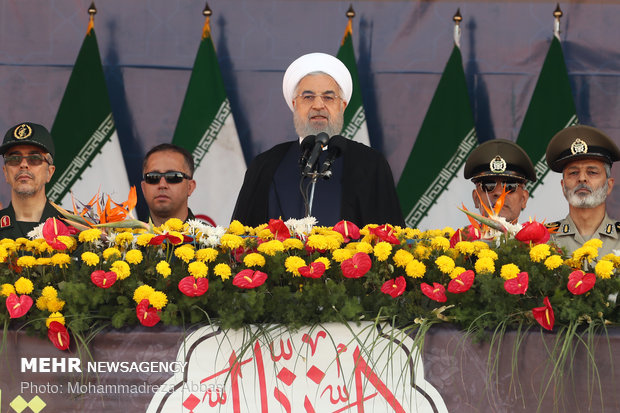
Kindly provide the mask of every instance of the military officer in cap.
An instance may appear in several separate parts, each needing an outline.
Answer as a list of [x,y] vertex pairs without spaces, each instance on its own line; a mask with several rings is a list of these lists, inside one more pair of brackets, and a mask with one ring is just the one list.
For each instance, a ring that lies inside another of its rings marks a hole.
[[569,204],[569,214],[564,220],[548,224],[555,232],[553,239],[568,255],[592,238],[597,238],[603,241],[603,245],[599,252],[600,257],[620,248],[620,241],[619,237],[620,223],[610,219],[606,212],[605,201],[613,189],[614,180],[611,176],[611,165],[620,158],[620,151],[614,142],[603,132],[590,126],[578,125],[563,129],[552,138],[546,150],[546,160],[550,169],[562,174],[562,190]]
[[4,162],[3,170],[6,181],[11,187],[11,201],[7,208],[0,210],[0,239],[25,237],[35,227],[50,217],[58,217],[59,213],[47,200],[45,193],[45,184],[49,182],[55,170],[53,163],[54,147],[51,135],[44,126],[26,121],[11,128],[6,132],[0,151],[3,156]]
[[528,155],[520,146],[508,140],[500,139],[494,139],[483,143],[473,150],[466,161],[464,173],[466,179],[471,179],[476,186],[472,193],[474,203],[482,215],[487,215],[486,211],[482,204],[492,210],[504,190],[507,192],[504,203],[498,215],[504,218],[510,223],[517,223],[520,213],[526,206],[530,193],[524,188],[527,181],[536,181],[536,174],[532,163]]

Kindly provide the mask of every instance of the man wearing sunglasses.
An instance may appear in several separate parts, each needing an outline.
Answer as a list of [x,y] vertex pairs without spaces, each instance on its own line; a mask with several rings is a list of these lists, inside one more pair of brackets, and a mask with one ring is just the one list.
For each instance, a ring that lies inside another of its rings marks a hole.
[[146,155],[143,162],[143,179],[141,186],[145,199],[149,208],[150,217],[154,225],[159,226],[171,218],[177,218],[183,221],[195,218],[188,206],[188,199],[196,187],[196,182],[193,178],[194,168],[194,162],[190,152],[176,145],[165,143],[153,147]]
[[598,256],[602,257],[620,248],[620,222],[611,219],[607,214],[605,201],[612,191],[615,179],[611,177],[611,167],[614,162],[620,160],[620,151],[612,139],[600,130],[584,125],[576,125],[561,130],[550,141],[546,151],[546,160],[550,169],[562,174],[562,187],[564,195],[569,204],[569,215],[561,221],[551,223],[547,226],[554,230],[553,239],[568,255],[591,239],[596,238],[603,242],[603,246],[598,252]]
[[14,126],[7,131],[0,149],[0,153],[4,160],[3,170],[6,181],[11,188],[11,202],[8,207],[0,211],[0,238],[14,238],[25,237],[38,225],[51,217],[58,217],[59,213],[47,200],[45,193],[45,186],[50,180],[55,170],[53,163],[54,147],[51,135],[44,126],[29,122],[25,122]]
[[303,218],[306,214],[305,188],[308,192],[307,205],[312,204],[310,214],[316,218],[321,225],[333,225],[344,219],[354,222],[361,227],[369,223],[403,225],[403,219],[390,167],[381,154],[365,145],[348,139],[341,138],[342,145],[336,150],[336,142],[332,139],[332,144],[310,144],[310,148],[314,147],[310,158],[318,159],[315,165],[327,165],[331,150],[337,156],[331,165],[331,179],[319,179],[313,185],[308,178],[302,178],[302,168],[306,176],[313,171],[312,162],[305,159],[300,169],[300,158],[304,158],[301,147],[303,139],[312,135],[332,137],[342,132],[344,112],[352,93],[353,86],[351,76],[345,65],[335,57],[322,53],[311,53],[296,59],[285,72],[282,87],[285,100],[293,114],[293,122],[298,138],[277,145],[256,157],[248,167],[237,201],[233,217],[246,225],[255,226],[267,222],[272,218]]
[[471,179],[475,186],[472,195],[474,203],[482,215],[488,215],[482,204],[492,210],[504,191],[506,192],[504,203],[498,215],[504,218],[510,223],[517,223],[520,213],[526,206],[530,193],[524,188],[527,181],[536,181],[536,174],[532,163],[526,152],[515,143],[502,139],[495,139],[483,143],[473,150],[466,161],[464,173],[466,179]]

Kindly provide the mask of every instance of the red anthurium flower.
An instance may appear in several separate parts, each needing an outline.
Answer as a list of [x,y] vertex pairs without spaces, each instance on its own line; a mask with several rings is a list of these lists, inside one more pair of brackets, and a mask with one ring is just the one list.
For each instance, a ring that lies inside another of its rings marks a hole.
[[554,325],[555,318],[554,317],[554,313],[550,303],[548,297],[545,297],[543,301],[544,303],[544,307],[538,307],[532,309],[532,313],[537,322],[544,328],[548,330],[552,330]]
[[193,241],[193,238],[183,234],[183,239],[173,235],[169,234],[162,234],[154,237],[149,241],[149,245],[160,245],[166,240],[175,245],[182,243],[180,242],[188,243]]
[[70,343],[70,337],[68,331],[64,325],[57,321],[52,321],[49,326],[48,331],[48,337],[55,347],[61,350],[65,350],[69,347]]
[[388,224],[384,224],[384,225],[370,229],[370,232],[378,237],[382,241],[397,245],[401,243],[394,234],[394,228]]
[[432,287],[426,283],[422,283],[420,286],[423,293],[429,298],[438,302],[447,302],[447,297],[445,293],[445,287],[440,284],[435,282]]
[[529,276],[527,272],[521,272],[514,278],[506,280],[504,284],[504,287],[507,292],[514,295],[521,294],[525,294],[528,288],[529,282]]
[[102,270],[98,270],[91,273],[91,281],[96,285],[101,288],[105,288],[105,289],[109,288],[116,282],[117,278],[117,274],[113,271],[106,272]]
[[17,296],[16,294],[12,293],[7,297],[6,302],[6,306],[10,316],[10,318],[19,318],[26,314],[29,310],[33,304],[33,300],[30,296],[26,295]]
[[160,321],[160,317],[157,311],[154,307],[149,307],[150,303],[148,299],[143,299],[137,306],[136,311],[137,317],[141,324],[148,327],[152,327]]
[[298,268],[298,272],[303,276],[307,278],[320,278],[324,274],[326,269],[324,264],[321,262],[312,262],[309,266],[305,266]]
[[592,289],[595,284],[596,278],[595,274],[591,273],[585,273],[580,270],[574,270],[569,276],[567,287],[570,292],[576,295],[584,294],[585,293]]
[[366,274],[370,269],[372,265],[372,262],[368,254],[361,252],[357,252],[352,258],[345,260],[341,264],[341,269],[344,277],[349,278],[359,278]]
[[333,228],[333,230],[341,234],[344,239],[344,243],[348,243],[352,239],[360,239],[360,231],[358,227],[354,223],[344,220],[337,223]]
[[266,273],[259,271],[255,271],[251,269],[246,269],[239,272],[233,279],[233,284],[239,288],[250,289],[257,287],[261,285],[265,282],[268,277]]
[[472,225],[470,225],[462,229],[458,229],[453,235],[450,239],[450,248],[454,248],[457,243],[463,241],[473,241],[481,239],[481,234],[480,230]]
[[523,242],[527,243],[531,242],[537,244],[546,243],[550,239],[550,235],[548,229],[541,223],[534,221],[530,222],[523,223],[523,227],[515,236],[515,238]]
[[204,294],[208,289],[208,278],[196,278],[192,276],[187,276],[179,281],[178,287],[181,292],[187,296],[194,297],[200,296]]
[[66,225],[59,220],[55,218],[48,218],[45,222],[42,231],[43,236],[47,243],[53,248],[57,250],[64,250],[68,247],[65,244],[58,240],[58,236],[66,236],[70,235],[69,230]]
[[270,219],[268,226],[268,228],[274,235],[276,240],[282,241],[291,237],[289,229],[281,219]]
[[402,276],[396,277],[398,278],[388,280],[382,285],[381,290],[384,293],[389,295],[394,298],[395,298],[403,294],[405,290],[406,284],[405,278]]
[[469,290],[473,284],[475,277],[475,273],[471,270],[467,270],[462,273],[458,276],[450,281],[448,285],[448,291],[452,293],[456,293],[456,294],[465,292]]

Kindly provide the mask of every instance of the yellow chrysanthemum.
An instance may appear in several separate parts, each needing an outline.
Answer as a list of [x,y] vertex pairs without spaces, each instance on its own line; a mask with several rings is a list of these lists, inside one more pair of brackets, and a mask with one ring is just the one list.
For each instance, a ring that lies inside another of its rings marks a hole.
[[443,235],[443,231],[439,229],[431,229],[426,231],[422,234],[422,238],[425,238],[432,239],[436,237],[442,237]]
[[205,249],[200,249],[196,251],[195,255],[195,259],[199,261],[206,262],[208,263],[213,261],[217,258],[218,254],[217,250],[213,248],[203,248]]
[[18,258],[17,263],[18,266],[26,268],[30,268],[36,265],[36,258],[32,256],[23,256]]
[[388,259],[392,251],[392,246],[390,243],[384,242],[378,242],[375,246],[373,252],[378,261],[384,261]]
[[327,242],[327,250],[331,250],[332,251],[339,248],[342,244],[344,240],[342,237],[342,235],[336,232],[332,232],[334,233],[330,235],[326,235],[325,238]]
[[2,246],[0,246],[0,262],[5,262],[8,257],[8,252],[6,248]]
[[64,307],[65,303],[66,302],[53,297],[51,298],[47,298],[47,307],[48,311],[52,312],[56,312],[61,311]]
[[130,232],[122,232],[117,234],[114,240],[115,244],[120,247],[128,246],[132,241],[133,243],[133,234]]
[[143,255],[141,251],[140,250],[132,249],[126,253],[125,259],[128,263],[136,265],[137,264],[141,263],[143,259]]
[[151,239],[155,237],[155,234],[151,233],[143,233],[137,236],[136,242],[138,246],[145,247],[150,244]]
[[38,310],[45,311],[47,310],[47,303],[48,299],[46,297],[42,296],[38,298],[37,299],[35,303],[35,304]]
[[30,294],[33,290],[33,286],[34,288],[32,281],[26,278],[22,277],[21,277],[14,283],[15,289],[17,294]]
[[472,255],[476,251],[476,247],[475,246],[472,242],[466,241],[461,241],[457,243],[456,244],[454,248],[455,249],[460,253],[464,255]]
[[561,256],[557,255],[550,255],[544,262],[545,267],[550,270],[553,270],[561,266],[564,262]]
[[102,255],[105,261],[112,259],[116,257],[120,257],[121,255],[120,251],[116,248],[108,248],[103,251]]
[[38,257],[36,261],[36,265],[43,266],[51,265],[51,258],[45,257]]
[[599,278],[604,279],[609,279],[613,273],[614,271],[614,263],[610,261],[606,260],[601,260],[596,264],[595,269],[595,273]]
[[431,249],[421,244],[417,244],[413,252],[415,257],[420,260],[428,259],[429,258],[431,253]]
[[472,241],[473,246],[474,244],[475,253],[478,254],[482,251],[485,250],[489,250],[489,246],[486,242],[477,240],[476,241]]
[[171,269],[169,263],[163,260],[156,265],[156,269],[157,273],[166,278],[171,274]]
[[547,258],[550,254],[550,246],[547,244],[540,244],[533,246],[530,250],[529,254],[531,260],[536,263],[541,262]]
[[620,256],[610,253],[601,258],[601,260],[607,260],[613,262],[615,267],[618,268],[620,265]]
[[154,291],[154,292],[150,294],[147,298],[148,298],[150,304],[155,308],[159,310],[163,309],[166,305],[168,301],[167,297],[165,293],[160,291]]
[[51,258],[52,264],[61,268],[65,268],[69,265],[71,261],[71,257],[67,254],[63,253],[56,253],[58,254],[54,254]]
[[76,240],[73,237],[69,236],[60,235],[59,237],[58,235],[58,241],[62,242],[66,247],[68,250],[72,250],[77,244]]
[[63,325],[65,325],[65,319],[63,315],[59,312],[52,312],[48,317],[46,320],[46,325],[49,329],[49,325],[54,321],[61,323]]
[[321,250],[327,250],[328,248],[328,242],[327,237],[326,237],[322,235],[314,234],[309,236],[307,241],[306,243],[309,247]]
[[128,263],[124,261],[120,260],[117,260],[111,265],[110,270],[116,273],[118,281],[119,280],[123,280],[130,276],[130,268]]
[[47,286],[45,287],[44,287],[41,293],[42,296],[47,298],[49,299],[53,298],[57,298],[58,294],[56,289],[52,286]]
[[516,278],[517,276],[521,271],[517,265],[510,263],[508,264],[503,265],[500,271],[500,275],[503,279],[507,280],[509,279]]
[[232,271],[229,265],[221,263],[217,264],[214,268],[214,274],[218,276],[223,280],[221,281],[225,281],[231,276],[232,272]]
[[272,240],[270,241],[264,242],[257,247],[258,251],[270,256],[273,256],[278,252],[284,251],[284,248],[283,243],[277,240]]
[[298,269],[303,266],[307,265],[305,261],[305,260],[300,257],[294,256],[289,256],[285,261],[285,267],[287,271],[291,273],[295,276],[300,276]]
[[592,238],[584,243],[583,246],[584,247],[599,249],[602,247],[603,243],[600,239],[596,238]]
[[415,239],[420,238],[420,237],[422,233],[419,229],[415,228],[406,228],[403,230],[403,234],[404,238],[409,239]]
[[264,266],[266,261],[264,256],[260,254],[256,253],[250,253],[244,257],[244,264],[248,267],[260,267]]
[[434,237],[431,241],[431,247],[436,250],[440,251],[444,251],[448,249],[450,246],[450,241],[444,237],[442,236],[436,236],[438,237]]
[[102,232],[98,229],[94,228],[92,229],[88,229],[80,232],[78,238],[79,242],[93,242],[99,239],[100,239]]
[[[572,256],[575,260],[580,261],[587,260],[588,263],[592,262],[596,258],[598,257],[598,249],[592,246],[588,246],[584,244],[583,246],[579,248],[574,251]],[[592,241],[594,240],[589,240]]]
[[181,220],[177,218],[170,218],[165,222],[163,226],[170,231],[183,231],[184,229],[184,222]]
[[12,284],[4,283],[6,284],[2,284],[0,288],[0,295],[7,297],[11,294],[15,294],[16,292],[14,287]]
[[325,269],[328,270],[330,267],[331,263],[329,259],[325,257],[319,257],[313,261],[315,262],[319,262],[324,264],[325,265]]
[[245,232],[245,228],[243,224],[242,224],[237,220],[233,220],[230,224],[228,228],[228,233],[230,233],[236,235],[243,235]]
[[435,263],[440,271],[445,274],[449,274],[453,271],[455,267],[455,263],[453,259],[445,255],[442,255],[435,260]]
[[410,262],[409,262],[405,268],[405,271],[408,276],[414,278],[419,278],[423,277],[426,271],[426,267],[424,263],[421,262],[416,259],[414,259]]
[[481,257],[476,261],[475,266],[475,272],[479,274],[493,274],[495,271],[495,261],[491,257],[487,256],[485,257]]
[[39,245],[38,243],[37,249],[39,253],[53,253],[54,251],[54,249],[46,243],[44,239]]
[[176,248],[174,251],[174,255],[178,258],[184,261],[185,263],[189,263],[189,261],[193,259],[195,255],[195,252],[191,245],[186,244]]
[[88,252],[81,253],[81,258],[83,262],[87,264],[89,266],[95,266],[99,264],[100,260],[98,255],[92,252]]
[[15,239],[15,244],[16,244],[18,248],[23,247],[27,244],[29,240],[27,238],[23,237],[17,237],[19,238]]
[[15,240],[9,238],[5,238],[1,240],[0,241],[0,245],[6,249],[11,251],[15,251],[16,247],[16,245]]
[[304,245],[302,241],[296,238],[289,238],[285,240],[284,239],[283,244],[286,251],[295,249],[296,250],[300,250],[304,248]]
[[206,264],[200,261],[192,261],[188,266],[188,273],[194,277],[195,278],[202,278],[206,277],[208,270],[208,268]]
[[274,238],[274,235],[269,228],[264,228],[262,229],[257,231],[257,237],[261,239],[262,240],[270,240]]
[[143,299],[148,299],[151,294],[155,292],[155,291],[151,286],[147,285],[143,285],[138,287],[134,290],[133,298],[135,302],[139,304]]
[[229,249],[235,249],[240,247],[244,245],[244,239],[241,237],[237,235],[229,234],[225,234],[221,236],[220,242],[222,247]]
[[393,260],[397,267],[400,267],[404,268],[414,259],[413,254],[412,254],[404,249],[399,249],[401,250],[396,251],[393,257]]
[[347,259],[352,258],[356,251],[349,249],[337,249],[332,252],[332,256],[333,260],[339,263],[343,262]]
[[457,265],[449,275],[451,279],[453,279],[457,277],[467,270],[466,269],[462,267],[458,266]]
[[477,254],[479,259],[484,258],[488,258],[494,261],[498,259],[498,254],[494,251],[490,249],[482,249]]

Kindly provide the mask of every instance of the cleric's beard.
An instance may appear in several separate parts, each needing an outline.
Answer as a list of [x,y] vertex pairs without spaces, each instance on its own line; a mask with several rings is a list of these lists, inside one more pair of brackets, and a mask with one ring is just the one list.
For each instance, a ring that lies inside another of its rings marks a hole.
[[329,114],[321,113],[321,114],[327,117],[327,125],[318,127],[314,125],[310,120],[311,115],[316,117],[317,113],[309,113],[307,118],[301,118],[297,111],[294,111],[294,125],[297,133],[301,138],[311,135],[316,135],[319,133],[323,132],[327,133],[330,137],[341,133],[343,125],[343,114],[340,113],[330,117]]

